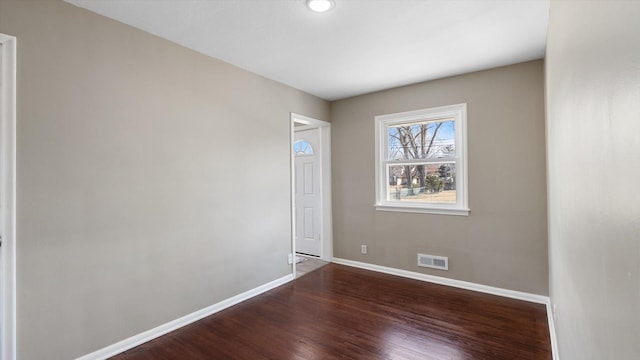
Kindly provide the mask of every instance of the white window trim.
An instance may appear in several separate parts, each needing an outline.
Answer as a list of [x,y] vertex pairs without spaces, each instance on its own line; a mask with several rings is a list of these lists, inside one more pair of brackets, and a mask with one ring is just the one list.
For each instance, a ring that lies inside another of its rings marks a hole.
[[[468,206],[467,131],[467,103],[453,105],[377,116],[375,118],[375,147],[376,201],[375,206],[376,210],[402,212],[468,216],[470,211]],[[456,155],[454,159],[456,163],[456,204],[418,203],[412,203],[387,200],[387,189],[385,185],[387,181],[386,168],[383,164],[386,159],[386,154],[388,150],[388,142],[387,127],[396,124],[422,120],[431,121],[443,118],[453,118],[455,122]]]

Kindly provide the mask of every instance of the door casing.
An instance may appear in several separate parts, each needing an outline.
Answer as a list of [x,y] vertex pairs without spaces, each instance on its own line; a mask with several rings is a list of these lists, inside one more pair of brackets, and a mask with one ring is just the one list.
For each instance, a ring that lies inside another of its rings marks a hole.
[[0,234],[2,238],[2,245],[0,249],[0,360],[16,360],[16,214],[16,96],[16,45],[17,41],[15,37],[0,33],[0,96]]

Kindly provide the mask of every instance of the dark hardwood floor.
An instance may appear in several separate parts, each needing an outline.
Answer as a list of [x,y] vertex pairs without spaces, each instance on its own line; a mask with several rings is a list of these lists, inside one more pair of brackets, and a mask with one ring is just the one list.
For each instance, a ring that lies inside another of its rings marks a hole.
[[390,359],[552,359],[545,306],[378,273],[334,264],[329,264],[292,282],[116,356],[114,359]]

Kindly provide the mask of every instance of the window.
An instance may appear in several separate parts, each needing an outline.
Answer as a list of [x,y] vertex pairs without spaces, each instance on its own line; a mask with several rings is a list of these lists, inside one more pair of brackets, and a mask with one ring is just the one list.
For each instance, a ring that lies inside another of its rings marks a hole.
[[375,116],[376,144],[376,210],[412,212],[457,215],[468,215],[466,151],[466,103],[387,115]]
[[312,155],[315,153],[311,144],[305,140],[299,140],[294,143],[294,151],[296,156],[305,155]]

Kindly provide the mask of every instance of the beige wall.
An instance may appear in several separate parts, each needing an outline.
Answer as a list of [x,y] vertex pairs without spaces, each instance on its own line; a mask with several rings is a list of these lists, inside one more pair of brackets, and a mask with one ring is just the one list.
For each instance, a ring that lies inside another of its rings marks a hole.
[[[332,103],[332,134],[334,253],[335,257],[425,273],[498,287],[544,295],[548,292],[543,83],[543,63],[539,60],[370,94]],[[468,217],[375,211],[374,168],[374,116],[466,102],[468,104],[469,202],[471,213]],[[416,267],[416,257],[419,252],[450,257],[449,272]],[[368,255],[360,255],[360,244],[368,244]]]
[[557,307],[556,325],[561,359],[566,360],[640,359],[640,194],[638,190],[640,168],[640,1],[551,1],[546,67],[549,189],[550,288],[552,301]]
[[72,359],[291,273],[286,256],[290,251],[289,112],[297,112],[329,121],[329,106],[327,102],[60,1],[0,1],[0,31],[18,37],[18,204],[18,353],[20,359]]

